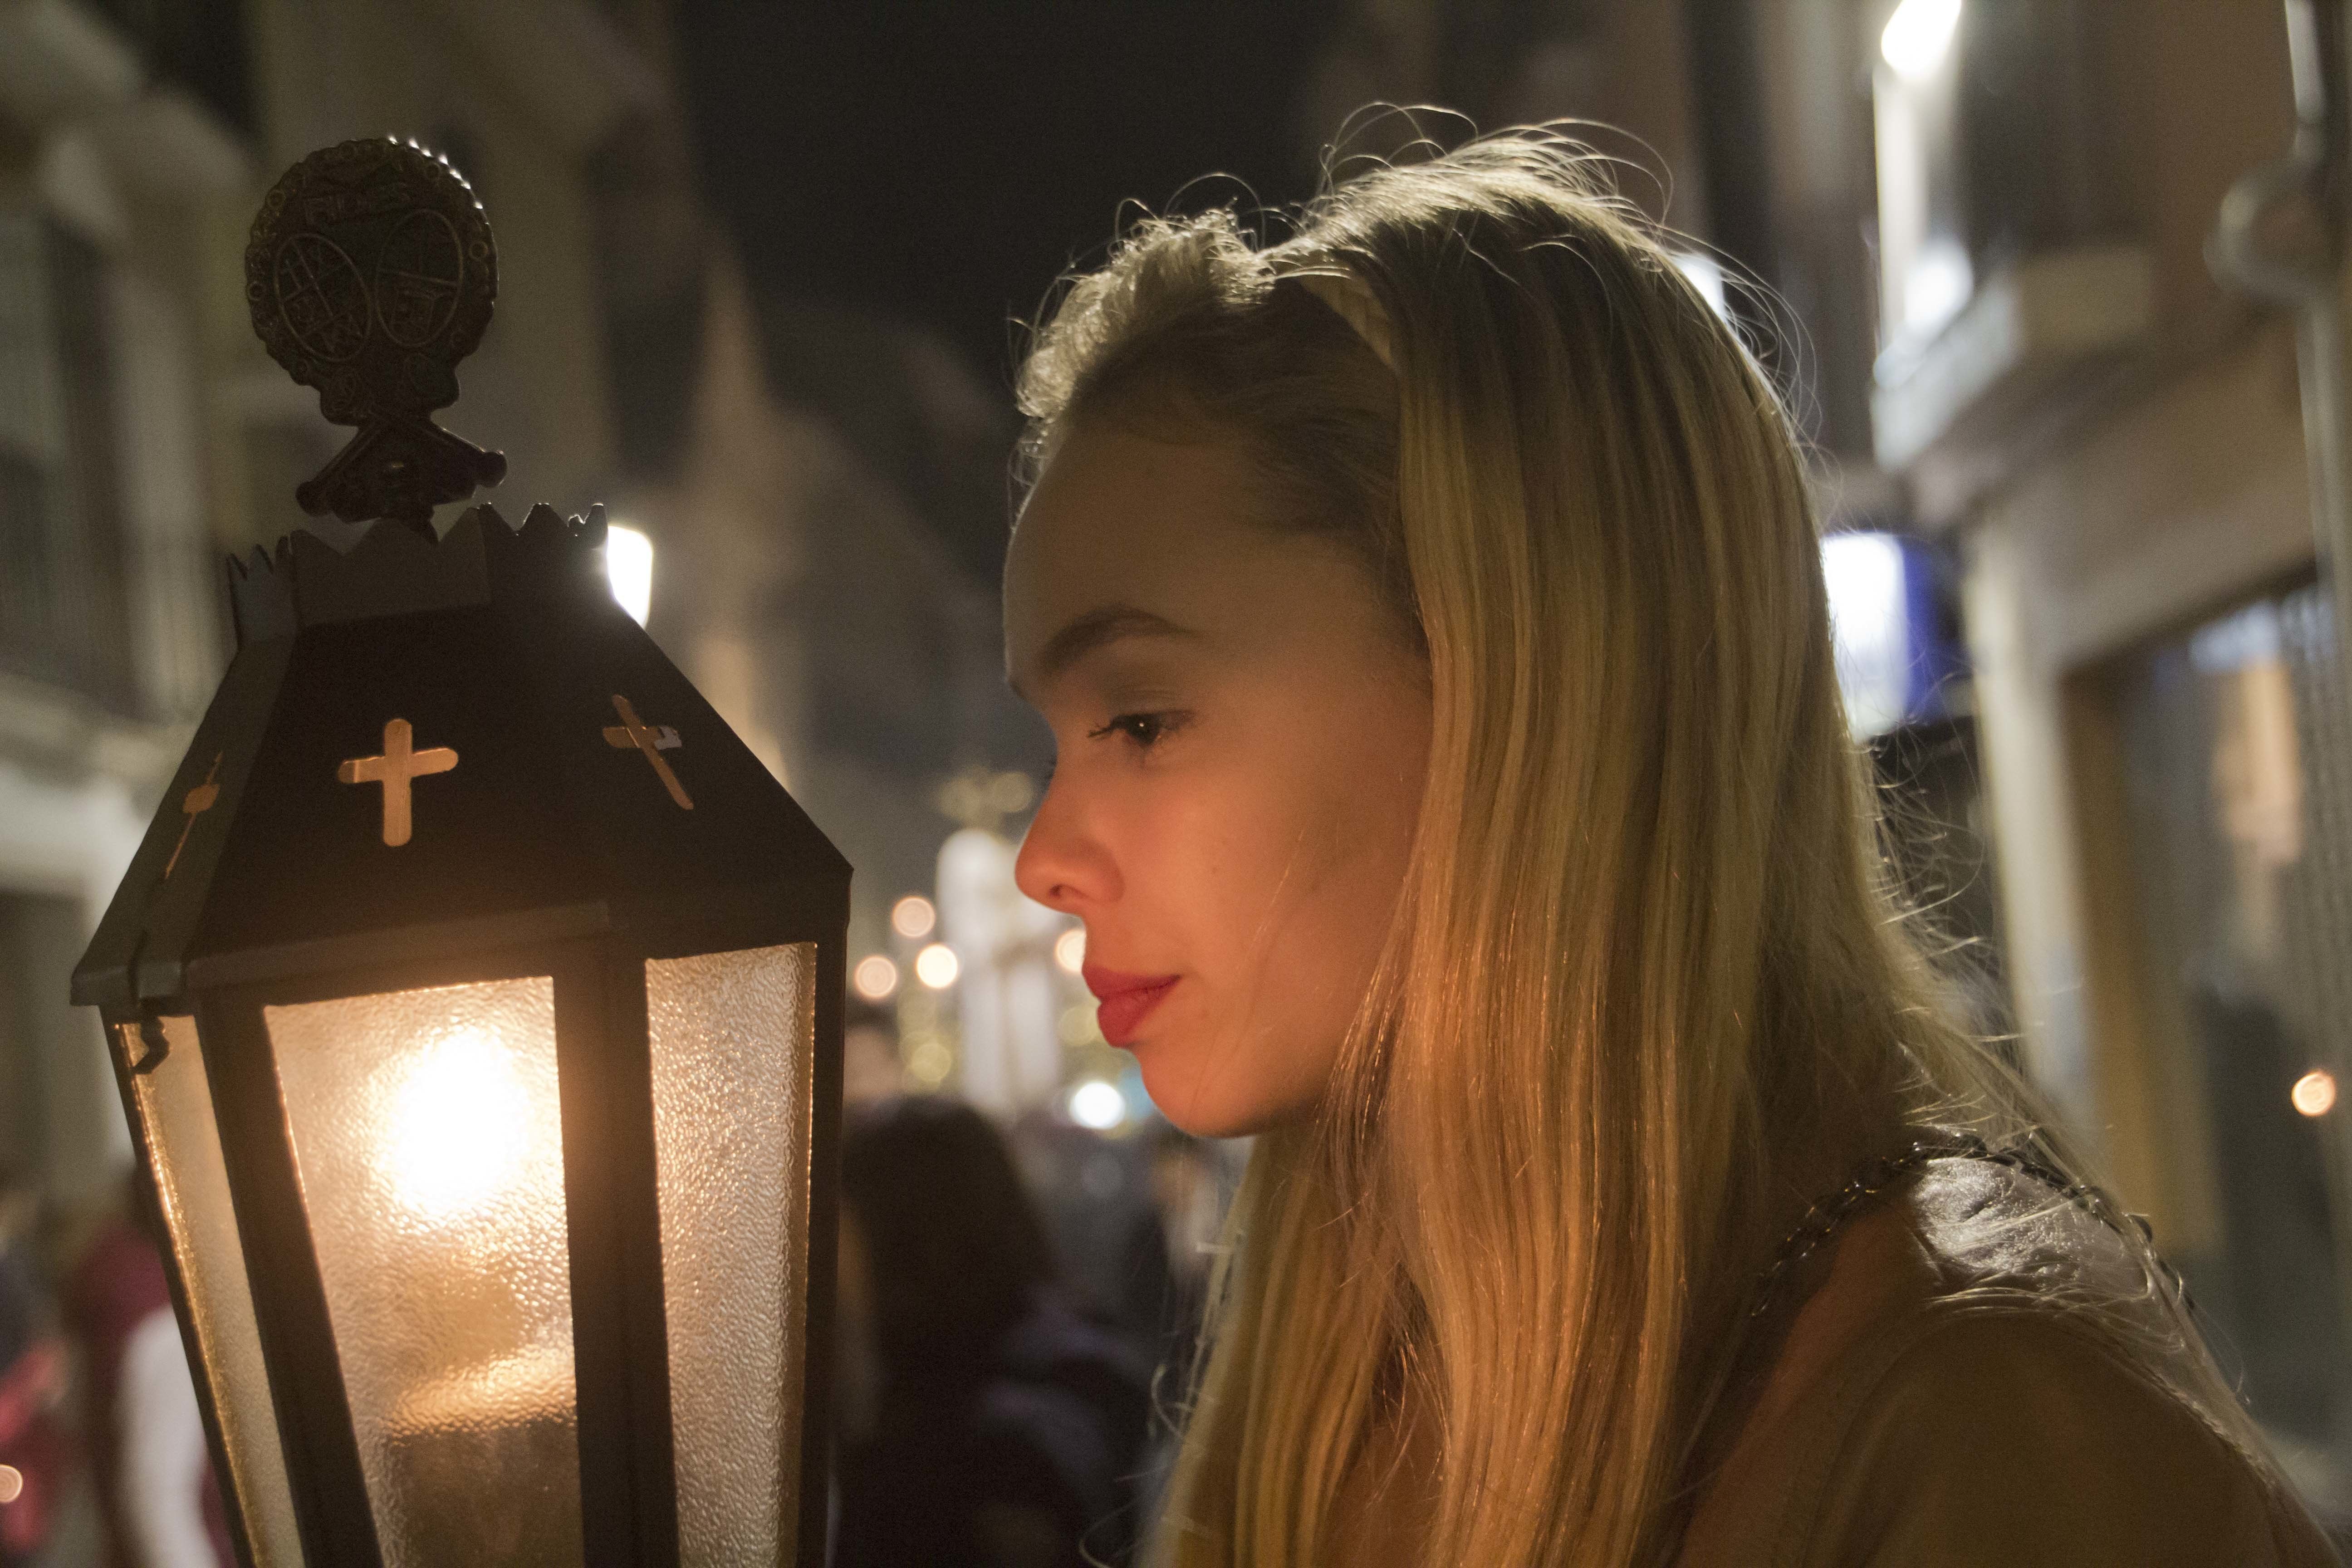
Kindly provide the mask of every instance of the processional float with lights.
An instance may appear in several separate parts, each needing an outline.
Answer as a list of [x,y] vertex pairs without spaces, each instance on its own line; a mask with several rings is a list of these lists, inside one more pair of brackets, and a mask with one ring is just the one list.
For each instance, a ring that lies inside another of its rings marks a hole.
[[431,511],[504,476],[504,461],[434,425],[491,314],[496,259],[481,205],[445,162],[392,140],[350,142],[305,158],[266,197],[247,256],[254,324],[274,357],[357,436],[298,496],[307,511],[373,523],[347,553],[304,531],[228,571],[238,651],[74,980],[76,1000],[100,1007],[135,1143],[159,1204],[175,1300],[239,1552],[250,1568],[488,1564],[672,1565],[821,1562],[847,864],[608,592],[602,513],[567,520],[540,505],[518,530],[481,505],[436,540]]

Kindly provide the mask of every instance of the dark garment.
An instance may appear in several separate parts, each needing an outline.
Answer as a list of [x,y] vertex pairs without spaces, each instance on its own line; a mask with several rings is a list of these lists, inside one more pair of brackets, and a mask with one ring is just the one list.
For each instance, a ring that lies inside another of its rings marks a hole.
[[936,1367],[893,1371],[871,1438],[844,1447],[840,1456],[841,1510],[834,1559],[836,1568],[1074,1568],[1089,1562],[1123,1563],[1138,1533],[1137,1501],[1149,1417],[1148,1370],[1116,1337],[1051,1300],[1042,1300],[998,1341],[984,1366],[961,1370]]
[[1206,1305],[1208,1271],[1205,1267],[1182,1276],[1171,1267],[1168,1235],[1157,1210],[1146,1206],[1130,1226],[1119,1258],[1124,1290],[1118,1310],[1119,1321],[1130,1341],[1143,1344],[1163,1391],[1179,1398],[1190,1388]]

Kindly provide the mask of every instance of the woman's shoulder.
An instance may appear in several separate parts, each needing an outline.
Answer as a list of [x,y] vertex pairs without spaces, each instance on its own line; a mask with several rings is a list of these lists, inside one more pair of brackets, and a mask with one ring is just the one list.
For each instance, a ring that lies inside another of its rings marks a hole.
[[2316,1565],[2336,1561],[2300,1510],[2210,1417],[2133,1351],[2086,1320],[2084,1308],[2022,1301],[1974,1305],[1946,1300],[1926,1307],[1861,1385],[1849,1390],[1824,1431],[1807,1518],[1790,1518],[1801,1563],[2221,1564]]
[[1686,1540],[1684,1562],[1832,1565],[1885,1563],[2275,1563],[2286,1568],[2336,1562],[2310,1522],[2198,1403],[2189,1369],[2200,1354],[2144,1272],[2138,1248],[2031,1178],[1983,1161],[1936,1161],[1902,1198],[1853,1223],[1840,1237],[1823,1280],[1798,1314],[1726,1462],[1705,1482]]

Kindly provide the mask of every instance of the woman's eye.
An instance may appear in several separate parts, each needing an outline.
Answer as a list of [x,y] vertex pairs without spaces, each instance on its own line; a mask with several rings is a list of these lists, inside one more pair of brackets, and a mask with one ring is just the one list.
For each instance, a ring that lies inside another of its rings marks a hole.
[[1090,732],[1090,739],[1102,739],[1114,735],[1123,735],[1130,740],[1140,749],[1148,750],[1181,726],[1184,715],[1170,712],[1137,712],[1116,716],[1100,728]]

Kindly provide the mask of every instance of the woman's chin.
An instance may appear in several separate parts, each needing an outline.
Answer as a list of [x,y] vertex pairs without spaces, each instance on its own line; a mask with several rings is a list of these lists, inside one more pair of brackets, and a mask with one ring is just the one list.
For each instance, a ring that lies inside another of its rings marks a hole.
[[1175,1127],[1195,1137],[1224,1139],[1252,1135],[1295,1118],[1295,1112],[1267,1090],[1271,1087],[1235,1080],[1237,1074],[1205,1069],[1197,1054],[1186,1052],[1181,1040],[1166,1038],[1140,1041],[1127,1048],[1136,1057],[1147,1092],[1156,1109]]

